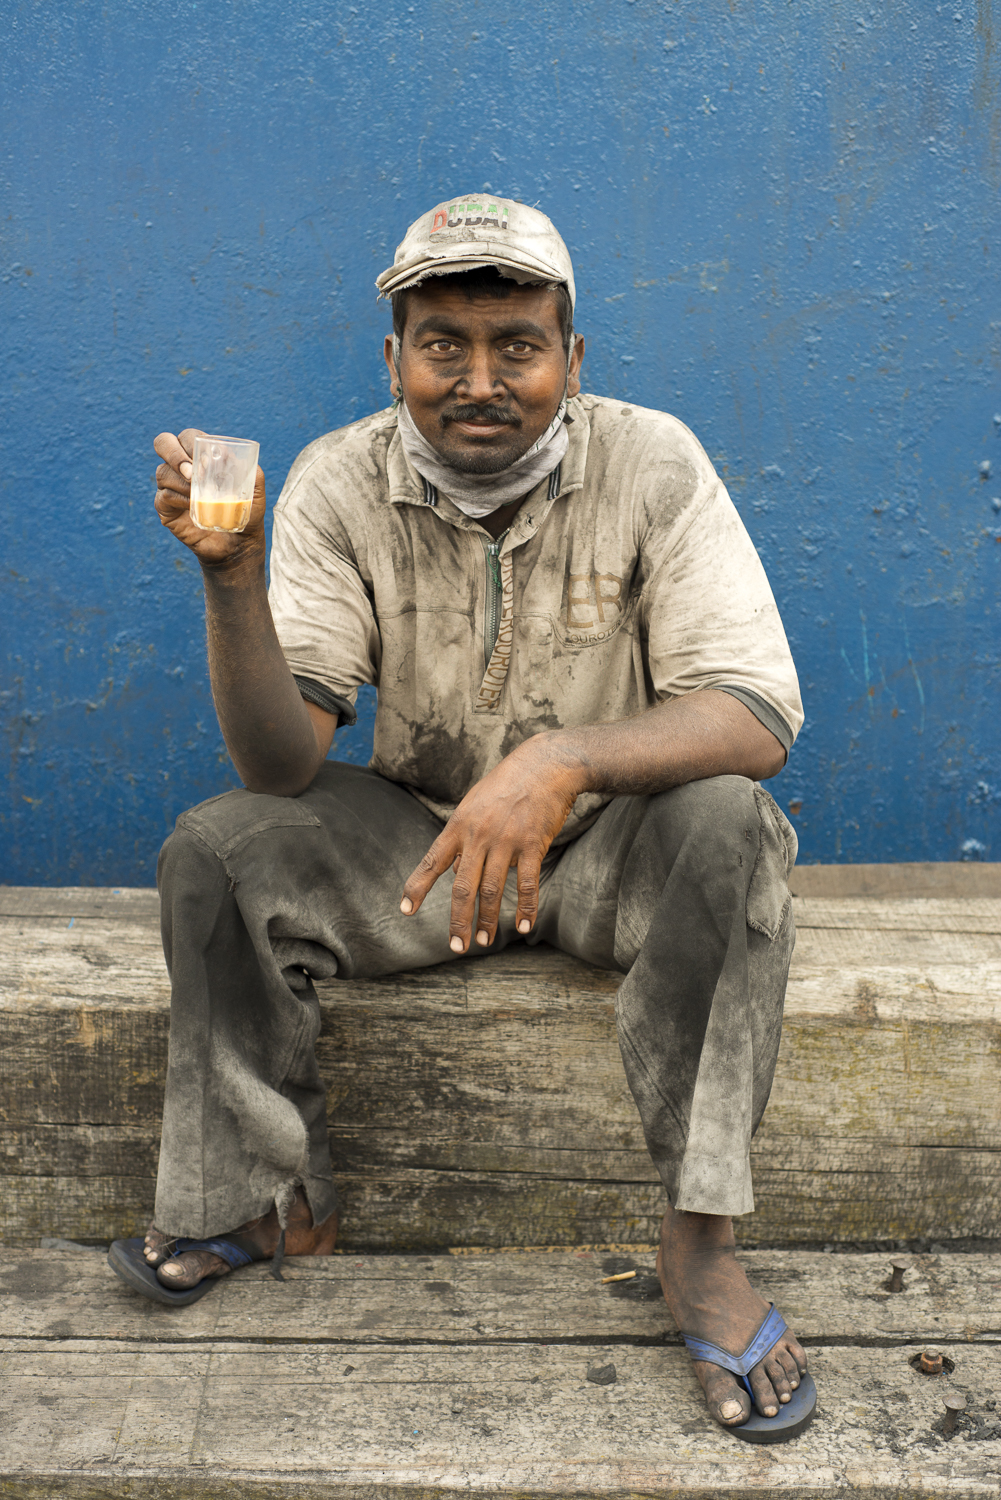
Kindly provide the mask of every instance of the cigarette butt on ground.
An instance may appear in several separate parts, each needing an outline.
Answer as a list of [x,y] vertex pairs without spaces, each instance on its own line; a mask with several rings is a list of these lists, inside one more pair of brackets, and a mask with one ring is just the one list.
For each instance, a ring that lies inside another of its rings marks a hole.
[[632,1270],[602,1278],[601,1284],[605,1284],[624,1281],[635,1278],[637,1274],[636,1270]]

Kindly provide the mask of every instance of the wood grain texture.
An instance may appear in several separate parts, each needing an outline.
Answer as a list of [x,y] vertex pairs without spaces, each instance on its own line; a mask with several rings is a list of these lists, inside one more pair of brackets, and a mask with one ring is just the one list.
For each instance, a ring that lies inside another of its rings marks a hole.
[[[249,1496],[397,1497],[416,1500],[462,1495],[666,1497],[857,1497],[861,1500],[995,1499],[1001,1446],[997,1438],[945,1441],[939,1431],[945,1390],[964,1391],[981,1430],[995,1431],[981,1393],[991,1386],[997,1350],[968,1345],[951,1378],[933,1383],[910,1368],[915,1347],[867,1348],[821,1345],[809,1350],[823,1410],[801,1439],[785,1445],[749,1449],[709,1420],[684,1350],[597,1343],[583,1345],[397,1346],[240,1343],[155,1348],[108,1340],[94,1345],[66,1339],[47,1342],[3,1341],[0,1405],[7,1439],[0,1463],[0,1494],[108,1500],[112,1497]],[[601,1387],[586,1380],[590,1364],[615,1363],[616,1383]]]
[[159,896],[155,888],[25,887],[0,885],[0,916],[23,916],[101,920],[117,917],[159,925]]
[[86,1011],[129,1008],[144,1013],[159,1009],[169,1011],[169,985],[157,925],[120,916],[78,921],[74,918],[38,916],[0,916],[0,1011],[48,1012],[61,1009]]
[[893,931],[908,931],[916,933],[1001,933],[1001,899],[983,897],[958,899],[930,898],[883,898],[876,905],[871,898],[823,898],[805,896],[794,898],[794,910],[797,930],[842,928],[865,932],[872,936]]
[[[262,1263],[221,1278],[208,1296],[179,1313],[136,1296],[111,1272],[101,1251],[8,1250],[0,1261],[0,1311],[4,1336],[21,1340],[55,1338],[126,1340],[138,1344],[305,1339],[315,1343],[455,1343],[621,1341],[661,1345],[679,1339],[658,1285],[653,1251],[632,1254],[580,1251],[389,1255],[349,1254],[287,1260],[284,1283],[276,1282]],[[740,1256],[753,1283],[807,1343],[869,1340],[996,1345],[1001,1339],[1001,1256],[940,1253],[910,1257],[902,1293],[889,1294],[890,1255],[746,1250]],[[605,1285],[601,1277],[625,1269],[637,1270],[634,1282]]]
[[[953,899],[988,898],[1001,899],[1001,863],[941,862],[880,864],[796,865],[790,877],[790,888],[795,896],[885,898],[939,897]],[[105,916],[129,910],[158,920],[158,897],[155,887],[133,888],[61,887],[22,887],[0,884],[0,915],[92,914]]]
[[[325,1077],[336,1171],[344,1200],[344,1244],[383,1248],[466,1244],[644,1242],[652,1240],[664,1203],[625,1084],[614,1033],[614,999],[620,978],[549,950],[515,947],[506,953],[374,981],[333,982],[318,986],[325,1020],[318,1056]],[[753,1149],[757,1212],[739,1222],[742,1238],[763,1241],[870,1240],[998,1234],[1001,1140],[1001,902],[980,896],[967,899],[798,898],[799,939],[789,988],[782,1048],[771,1103]],[[148,892],[132,893],[148,910],[77,919],[64,916],[81,893],[56,917],[52,891],[15,898],[7,888],[7,905],[41,906],[42,914],[0,916],[0,1236],[12,1243],[36,1242],[41,1234],[101,1240],[143,1228],[149,1212],[165,1069],[169,994]]]
[[939,897],[962,900],[983,897],[1001,898],[1001,863],[957,862],[901,863],[892,864],[820,865],[797,865],[789,879],[790,888],[795,896],[840,897],[862,897],[876,899],[899,897]]

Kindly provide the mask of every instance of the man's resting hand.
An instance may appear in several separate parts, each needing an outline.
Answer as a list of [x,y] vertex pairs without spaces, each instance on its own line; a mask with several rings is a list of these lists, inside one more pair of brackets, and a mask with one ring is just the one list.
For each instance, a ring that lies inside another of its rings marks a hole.
[[538,913],[540,865],[554,837],[561,829],[581,788],[578,762],[563,751],[555,737],[540,734],[522,744],[470,790],[405,885],[401,910],[408,915],[417,911],[432,886],[451,866],[455,871],[451,902],[450,946],[457,954],[468,950],[474,931],[477,945],[487,947],[496,937],[502,896],[509,868],[516,867],[518,898],[515,921],[518,932],[529,933]]

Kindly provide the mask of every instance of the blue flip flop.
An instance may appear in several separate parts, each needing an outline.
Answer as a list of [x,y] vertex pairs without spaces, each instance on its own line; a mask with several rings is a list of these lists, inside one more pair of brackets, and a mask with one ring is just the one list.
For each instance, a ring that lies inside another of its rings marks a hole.
[[[144,1239],[139,1237],[113,1241],[107,1259],[112,1269],[131,1289],[152,1300],[168,1306],[186,1306],[208,1293],[219,1278],[215,1276],[206,1277],[192,1287],[172,1291],[157,1276],[156,1269],[145,1260]],[[203,1240],[179,1239],[172,1242],[171,1259],[189,1250],[203,1250],[216,1254],[235,1269],[267,1257],[248,1237],[238,1234]],[[271,1273],[282,1281],[280,1269],[284,1244],[283,1230]]]
[[817,1399],[815,1382],[808,1373],[802,1376],[788,1403],[780,1405],[775,1417],[763,1417],[755,1408],[753,1391],[748,1377],[753,1367],[760,1362],[788,1328],[773,1302],[762,1324],[741,1356],[733,1356],[712,1342],[682,1335],[692,1359],[713,1363],[738,1376],[751,1397],[752,1405],[751,1414],[745,1423],[734,1426],[727,1426],[723,1429],[741,1440],[756,1443],[774,1443],[788,1441],[804,1430],[815,1416]]

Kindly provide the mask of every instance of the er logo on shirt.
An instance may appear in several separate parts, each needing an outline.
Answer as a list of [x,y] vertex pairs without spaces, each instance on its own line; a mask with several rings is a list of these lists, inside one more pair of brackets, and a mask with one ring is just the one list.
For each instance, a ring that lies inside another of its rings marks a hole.
[[[605,573],[585,574],[569,574],[567,614],[568,640],[572,643],[592,643],[614,633],[623,611],[622,592],[623,580],[619,576]],[[575,632],[587,632],[579,635]]]

